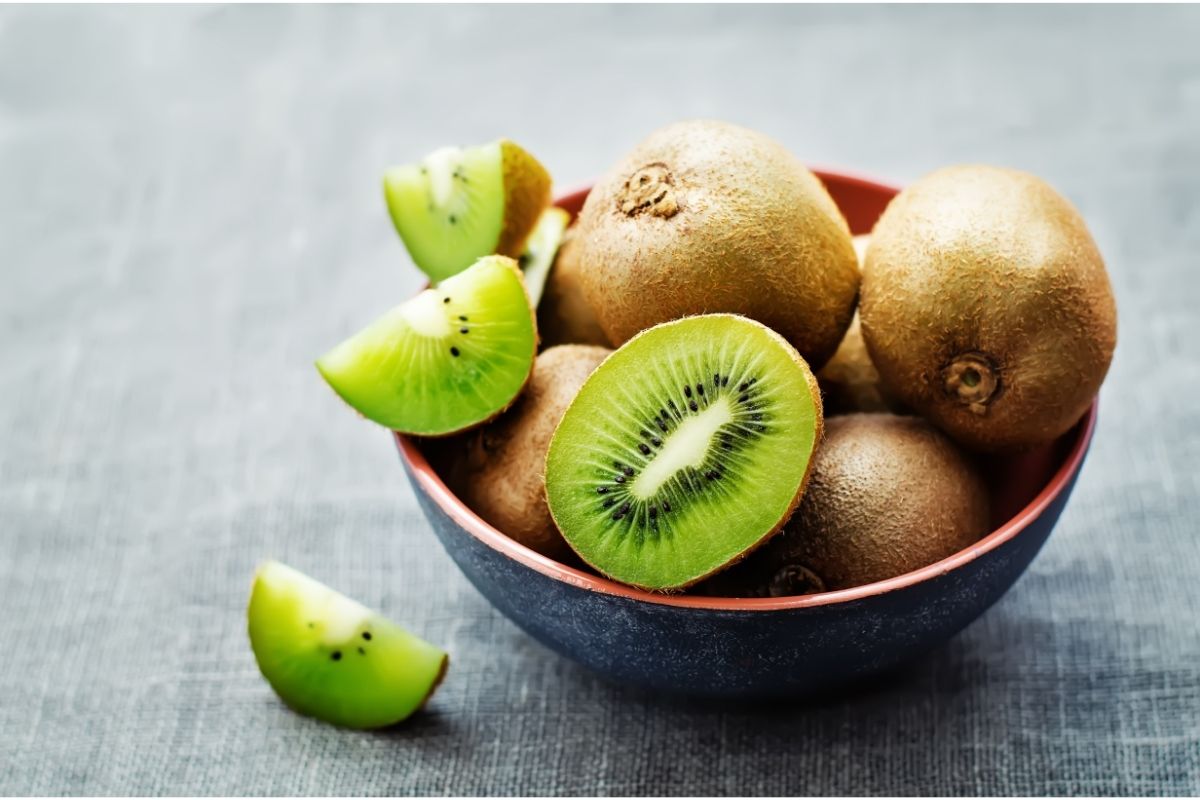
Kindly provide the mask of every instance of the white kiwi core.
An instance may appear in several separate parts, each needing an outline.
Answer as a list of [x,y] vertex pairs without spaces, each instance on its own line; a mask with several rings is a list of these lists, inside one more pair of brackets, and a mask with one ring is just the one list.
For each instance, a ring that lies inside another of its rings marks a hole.
[[439,207],[445,206],[449,201],[454,191],[454,174],[462,159],[463,154],[461,149],[456,147],[443,147],[433,152],[424,160],[423,165],[427,170],[430,190],[434,204]]
[[681,470],[688,467],[697,468],[703,464],[712,444],[713,438],[720,428],[734,419],[734,414],[727,397],[722,397],[699,414],[685,419],[664,441],[662,449],[646,466],[631,485],[631,493],[640,499],[648,500],[658,492],[659,488]]
[[262,580],[283,587],[295,596],[300,618],[319,626],[319,641],[326,645],[338,645],[354,637],[363,624],[374,615],[368,608],[288,566],[274,562],[264,569]]
[[442,295],[434,290],[425,290],[400,308],[400,313],[405,321],[413,331],[422,336],[433,338],[445,338],[452,333],[451,323],[445,310]]

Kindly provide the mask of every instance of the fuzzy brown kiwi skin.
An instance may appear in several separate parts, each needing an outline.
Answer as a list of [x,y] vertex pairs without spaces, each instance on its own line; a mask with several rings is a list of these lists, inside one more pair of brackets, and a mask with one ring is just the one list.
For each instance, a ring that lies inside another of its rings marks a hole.
[[676,123],[652,133],[593,187],[580,214],[578,259],[583,293],[612,345],[619,345],[646,328],[663,321],[701,313],[730,312],[748,316],[781,333],[816,370],[834,353],[850,321],[858,290],[859,272],[846,221],[818,178],[777,142],[759,133],[715,120]]
[[[830,416],[851,413],[893,412],[904,413],[901,405],[885,391],[881,383],[878,371],[872,362],[862,337],[860,317],[857,308],[848,329],[834,354],[817,375],[825,404],[826,414]],[[864,234],[852,237],[856,255],[861,266],[870,235]]]
[[837,414],[883,412],[894,410],[885,396],[878,372],[871,360],[862,337],[860,319],[856,313],[838,349],[817,375],[818,381],[821,386],[827,413],[832,416]]
[[[757,541],[733,559],[711,571],[680,585],[666,589],[630,583],[626,584],[654,594],[670,595],[682,593],[739,563],[765,544],[781,531],[800,505],[813,471],[815,456],[819,449],[824,433],[824,418],[821,394],[817,381],[810,367],[800,354],[780,335],[766,326],[762,326],[770,336],[780,342],[793,360],[801,367],[806,379],[807,387],[814,405],[815,414],[814,449],[809,455],[804,474],[793,499],[775,527],[768,531]],[[626,583],[604,572],[604,570],[588,561],[574,549],[568,539],[562,537],[577,559],[598,573],[618,582]],[[648,329],[634,336],[630,341],[648,333]],[[572,406],[580,393],[576,392]],[[545,465],[543,461],[543,474]]]
[[798,578],[811,591],[833,591],[880,581],[930,565],[973,544],[989,531],[989,501],[986,487],[973,462],[946,436],[922,418],[880,414],[858,414],[828,419],[826,440],[818,451],[812,481],[799,509],[779,536],[736,569],[722,574],[699,589],[709,595],[764,597],[808,593],[789,591],[786,578]]
[[450,659],[447,653],[442,659],[438,674],[429,689],[422,701],[412,713],[414,714],[424,709],[428,704],[430,700],[444,681],[448,671]]
[[[836,351],[816,375],[821,388],[827,414],[864,413],[889,411],[889,404],[884,398],[878,372],[871,361],[862,338],[860,316],[856,309],[849,326]],[[861,268],[870,234],[861,234],[853,237],[852,242]]]
[[594,313],[582,295],[575,237],[576,228],[572,227],[567,231],[552,268],[548,276],[538,310],[538,324],[543,336],[543,342],[546,347],[564,344],[588,344],[609,347],[609,340],[599,325]]
[[496,248],[496,253],[515,258],[519,257],[542,212],[548,207],[551,201],[552,181],[546,169],[531,155],[518,145],[508,140],[501,140],[502,166],[506,213],[501,233]]
[[573,561],[573,556],[551,518],[545,497],[544,469],[545,457],[551,437],[567,406],[591,373],[611,352],[609,348],[583,345],[564,345],[546,349],[537,357],[533,374],[521,397],[505,415],[481,430],[468,442],[461,467],[455,471],[456,491],[467,504],[494,527],[511,538],[550,558]]
[[969,448],[984,451],[1015,451],[1049,441],[1066,432],[1086,411],[1106,375],[1116,344],[1116,307],[1103,259],[1077,210],[1045,182],[1027,173],[976,164],[941,169],[918,181],[895,197],[874,229],[865,262],[860,311],[865,344],[887,390]]

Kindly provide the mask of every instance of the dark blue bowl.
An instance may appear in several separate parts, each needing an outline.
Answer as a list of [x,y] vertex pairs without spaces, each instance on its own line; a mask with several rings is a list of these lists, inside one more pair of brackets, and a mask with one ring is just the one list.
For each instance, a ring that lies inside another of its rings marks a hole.
[[[986,470],[992,496],[995,530],[976,544],[940,562],[893,579],[841,591],[786,598],[750,599],[658,595],[634,589],[546,558],[512,540],[481,519],[446,487],[415,439],[396,435],[401,459],[422,508],[442,544],[465,575],[492,604],[541,643],[619,683],[678,693],[734,698],[800,696],[831,688],[898,666],[942,644],[983,613],[1011,587],[1042,547],[1069,498],[1093,435],[1097,411],[1095,403],[1073,429],[1051,445],[1020,456],[989,459]],[[855,232],[868,232],[896,189],[839,173],[819,172]],[[558,204],[576,214],[587,190],[564,197]]]

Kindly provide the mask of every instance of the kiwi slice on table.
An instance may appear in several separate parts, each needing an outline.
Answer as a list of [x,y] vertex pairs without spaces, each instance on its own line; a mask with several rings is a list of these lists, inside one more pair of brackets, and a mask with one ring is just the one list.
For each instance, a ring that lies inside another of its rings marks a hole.
[[419,163],[395,167],[384,173],[385,198],[394,224],[416,265],[434,281],[443,280],[467,268],[478,258],[495,253],[517,258],[542,212],[550,203],[551,179],[544,167],[530,154],[514,142],[505,139],[472,148],[445,147],[435,151]]
[[377,728],[400,722],[421,707],[440,683],[449,664],[446,653],[363,606],[290,567],[270,560],[261,566],[256,574],[248,609],[248,631],[253,651],[261,672],[281,699],[297,712],[348,728]]
[[403,433],[431,436],[447,435],[487,421],[509,407],[529,378],[537,345],[536,324],[520,272],[512,258],[492,256],[393,309],[318,360],[317,367],[328,383],[348,404],[370,420]]
[[523,272],[531,302],[535,308],[539,305],[548,276],[570,220],[569,212],[557,207],[550,207],[543,212],[528,240],[519,260],[519,264]]
[[779,530],[799,502],[822,427],[822,407],[816,381],[806,362],[779,334],[747,318],[725,313],[684,318],[655,326],[630,340],[595,370],[566,411],[551,441],[546,462],[546,493],[551,514],[567,542],[588,564],[616,580],[651,590],[679,590],[735,562]]

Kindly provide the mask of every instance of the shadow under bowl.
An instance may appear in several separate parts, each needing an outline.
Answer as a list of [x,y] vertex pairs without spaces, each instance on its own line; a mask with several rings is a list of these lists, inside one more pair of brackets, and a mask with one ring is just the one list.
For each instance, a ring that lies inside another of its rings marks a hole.
[[[622,685],[682,694],[727,698],[799,697],[838,687],[895,668],[944,643],[994,604],[1018,579],[1044,544],[1071,494],[1093,436],[1098,408],[1094,403],[1075,427],[1051,444],[1021,455],[989,458],[984,468],[992,499],[993,531],[974,545],[928,567],[884,581],[840,591],[793,597],[752,599],[655,594],[635,589],[549,559],[519,544],[485,522],[449,490],[415,439],[396,434],[400,457],[420,505],[442,545],[473,585],[498,609],[542,644]],[[868,233],[897,189],[841,172],[816,170],[856,233]],[[586,189],[563,196],[556,204],[577,215],[587,194]]]

